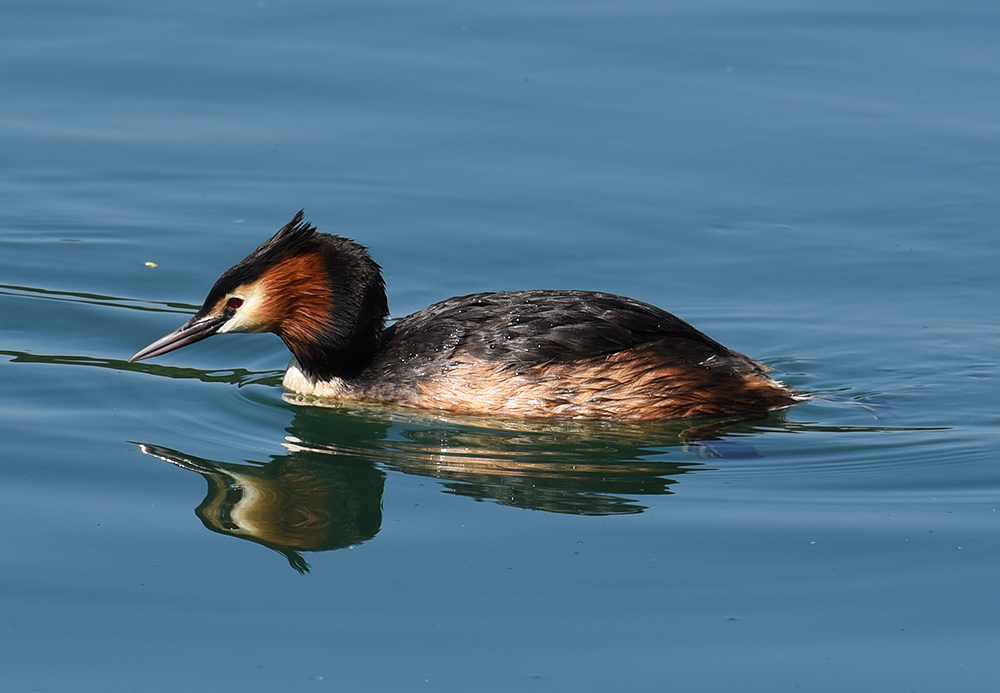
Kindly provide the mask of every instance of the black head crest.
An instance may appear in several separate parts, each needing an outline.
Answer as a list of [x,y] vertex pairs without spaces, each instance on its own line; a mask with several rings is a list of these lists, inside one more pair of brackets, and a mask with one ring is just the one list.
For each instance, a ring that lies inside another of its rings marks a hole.
[[314,240],[318,230],[310,223],[304,220],[304,210],[299,210],[291,221],[279,230],[248,257],[244,262],[252,260],[266,264],[286,255],[291,255],[309,247]]
[[265,271],[283,258],[293,256],[311,250],[319,242],[317,229],[309,222],[303,221],[305,210],[300,210],[289,223],[280,229],[269,239],[237,264],[225,272],[217,281],[209,293],[202,310],[207,310],[221,298],[240,285],[249,284],[260,278]]

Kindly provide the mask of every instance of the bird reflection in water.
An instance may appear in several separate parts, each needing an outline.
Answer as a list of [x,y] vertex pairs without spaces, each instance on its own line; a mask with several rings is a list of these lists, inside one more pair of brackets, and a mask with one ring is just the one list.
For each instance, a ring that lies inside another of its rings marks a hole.
[[207,528],[213,531],[255,542],[283,554],[294,568],[302,574],[310,569],[299,551],[327,551],[357,545],[375,536],[381,527],[381,502],[385,473],[372,465],[348,460],[331,464],[327,456],[300,454],[280,456],[263,465],[237,464],[197,458],[157,445],[139,444],[142,452],[203,476],[208,484],[207,495],[195,512]]
[[[628,426],[570,422],[503,422],[455,417],[432,419],[398,414],[377,416],[357,406],[331,410],[298,407],[284,443],[287,452],[261,464],[230,463],[199,458],[158,445],[139,443],[143,453],[204,476],[208,484],[208,493],[195,512],[209,530],[259,543],[284,555],[299,573],[310,569],[301,552],[327,551],[356,545],[375,537],[382,523],[382,496],[387,470],[438,479],[448,493],[527,509],[582,515],[638,514],[646,508],[637,497],[668,494],[679,476],[705,466],[686,454],[681,462],[665,459],[683,449],[707,460],[718,456],[717,446],[728,450],[727,456],[746,456],[753,449],[739,443],[739,435],[758,431],[751,424],[717,423],[694,428],[690,425]],[[722,428],[737,438],[722,439]]]

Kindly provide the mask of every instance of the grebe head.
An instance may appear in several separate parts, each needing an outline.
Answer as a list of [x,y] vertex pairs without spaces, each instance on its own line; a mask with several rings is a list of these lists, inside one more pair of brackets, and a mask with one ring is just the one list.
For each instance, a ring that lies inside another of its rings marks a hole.
[[293,354],[304,372],[319,380],[356,375],[365,367],[377,348],[388,310],[381,269],[371,258],[365,248],[348,239],[319,232],[305,221],[301,210],[290,222],[246,258],[223,274],[211,289],[201,309],[185,324],[135,354],[129,361],[138,361],[161,355],[216,334],[232,332],[274,332],[280,336]]

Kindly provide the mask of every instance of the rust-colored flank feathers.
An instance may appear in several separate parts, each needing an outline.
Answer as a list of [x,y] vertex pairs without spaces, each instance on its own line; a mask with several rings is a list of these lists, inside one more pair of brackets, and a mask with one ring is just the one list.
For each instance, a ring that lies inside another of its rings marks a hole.
[[364,247],[344,238],[318,232],[299,215],[217,281],[200,311],[186,324],[137,353],[131,360],[150,358],[221,332],[275,332],[295,356],[283,380],[287,389],[318,398],[368,400],[457,413],[526,417],[558,417],[615,420],[652,420],[747,415],[790,406],[803,399],[766,374],[763,367],[742,354],[730,350],[668,312],[632,299],[598,292],[545,290],[478,294],[447,299],[385,327],[388,310],[381,270]]
[[546,364],[522,370],[475,361],[457,362],[443,377],[418,383],[413,397],[406,402],[412,406],[427,406],[467,414],[486,414],[500,412],[520,417],[547,415],[592,419],[653,420],[725,416],[747,411],[765,411],[772,408],[777,397],[786,395],[763,373],[746,374],[739,379],[715,377],[711,370],[661,362],[654,348],[640,348],[571,362]]

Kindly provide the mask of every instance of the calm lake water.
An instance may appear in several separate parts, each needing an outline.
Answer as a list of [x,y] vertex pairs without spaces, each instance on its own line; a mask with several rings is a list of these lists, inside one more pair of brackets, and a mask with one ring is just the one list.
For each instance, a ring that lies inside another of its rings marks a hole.
[[[1000,676],[1000,399],[997,388],[1000,302],[1000,6],[991,2],[451,2],[14,2],[0,9],[0,463],[0,689],[7,691],[259,690],[290,691],[735,691],[994,691]],[[459,419],[376,409],[306,407],[284,398],[279,382],[289,354],[274,335],[219,337],[142,364],[127,364],[129,355],[186,320],[219,275],[302,209],[319,228],[359,239],[384,267],[393,315],[401,316],[448,296],[485,290],[576,287],[624,294],[665,307],[730,346],[762,360],[814,400],[757,422],[633,426]]]

